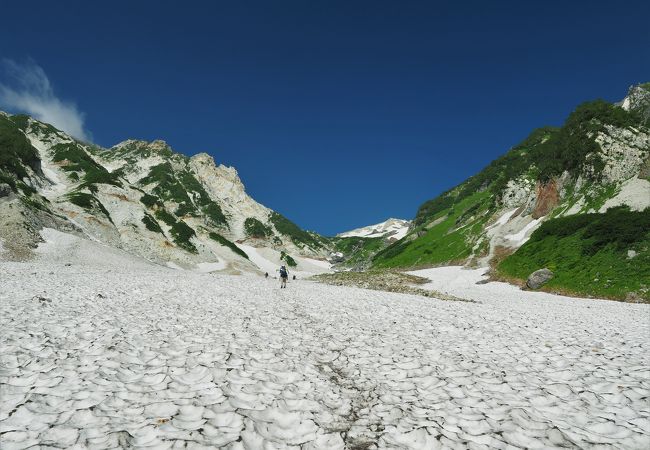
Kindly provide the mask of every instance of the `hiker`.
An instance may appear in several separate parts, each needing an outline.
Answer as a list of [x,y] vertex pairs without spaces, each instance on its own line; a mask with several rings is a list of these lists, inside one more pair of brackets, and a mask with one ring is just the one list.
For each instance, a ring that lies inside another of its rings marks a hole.
[[281,288],[286,288],[287,281],[288,277],[288,272],[287,268],[283,265],[279,269],[281,281]]

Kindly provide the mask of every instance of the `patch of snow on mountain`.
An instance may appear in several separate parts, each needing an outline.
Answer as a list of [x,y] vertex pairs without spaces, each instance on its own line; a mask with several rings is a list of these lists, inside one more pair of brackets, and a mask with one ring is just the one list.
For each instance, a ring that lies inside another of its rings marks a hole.
[[650,181],[639,178],[632,178],[622,183],[620,190],[615,196],[607,200],[598,212],[604,212],[608,209],[616,206],[625,205],[629,206],[632,211],[641,211],[650,206]]
[[338,234],[337,237],[366,237],[370,238],[379,237],[384,237],[396,240],[402,239],[407,233],[410,225],[410,221],[406,220],[391,218],[383,222],[377,224],[359,228],[346,232]]
[[[280,259],[281,254],[279,251],[265,247],[256,247],[244,244],[237,244],[249,257],[252,262],[263,272],[267,272],[272,276],[278,272],[281,265],[286,265],[286,262]],[[302,277],[308,276],[320,273],[328,272],[332,269],[330,262],[294,255],[289,255],[298,263],[297,267],[288,267],[290,274]]]
[[530,235],[541,223],[543,219],[540,218],[532,220],[518,232],[514,234],[506,235],[504,238],[510,241],[514,244],[518,246],[523,245],[528,239]]
[[215,271],[224,270],[227,266],[227,264],[223,261],[216,261],[218,262],[214,262],[198,263],[196,266],[198,271],[200,272],[207,273]]

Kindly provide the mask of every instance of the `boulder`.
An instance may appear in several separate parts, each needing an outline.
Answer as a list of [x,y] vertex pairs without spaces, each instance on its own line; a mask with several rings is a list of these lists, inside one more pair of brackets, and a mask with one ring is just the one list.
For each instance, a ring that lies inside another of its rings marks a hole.
[[10,185],[4,183],[0,183],[0,197],[5,197],[9,196],[12,192],[11,186],[8,186]]
[[329,261],[334,264],[343,262],[345,259],[344,254],[340,252],[331,252],[330,255]]
[[554,277],[554,273],[547,268],[543,268],[532,273],[528,278],[526,284],[528,288],[533,289],[538,289]]

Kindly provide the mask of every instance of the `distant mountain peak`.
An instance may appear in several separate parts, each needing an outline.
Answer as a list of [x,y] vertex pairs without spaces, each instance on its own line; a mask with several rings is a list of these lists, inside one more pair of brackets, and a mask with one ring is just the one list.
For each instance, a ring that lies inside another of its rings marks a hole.
[[390,218],[385,221],[380,223],[359,228],[353,230],[338,234],[337,237],[365,237],[369,238],[382,237],[392,240],[398,240],[405,236],[408,231],[411,222],[407,220],[394,218]]

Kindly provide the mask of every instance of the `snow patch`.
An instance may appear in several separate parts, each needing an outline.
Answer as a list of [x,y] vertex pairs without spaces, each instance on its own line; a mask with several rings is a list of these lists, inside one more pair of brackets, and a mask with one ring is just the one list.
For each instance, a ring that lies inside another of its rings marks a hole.
[[604,213],[603,212],[610,208],[623,205],[628,205],[632,211],[641,211],[650,206],[650,181],[639,178],[632,178],[622,183],[620,190],[615,196],[607,200],[598,212]]
[[504,240],[505,239],[510,241],[517,246],[521,246],[528,240],[531,233],[541,224],[542,218],[534,219],[525,226],[517,233],[504,236]]
[[224,261],[218,261],[216,262],[210,262],[198,263],[196,266],[198,272],[207,273],[226,269],[227,265]]
[[[281,258],[281,252],[270,248],[262,247],[255,247],[244,244],[237,244],[248,255],[250,260],[263,272],[273,275],[278,272],[281,265],[287,265]],[[291,275],[303,277],[326,272],[331,271],[331,266],[330,262],[300,256],[290,255],[297,262],[297,267],[288,267]]]

